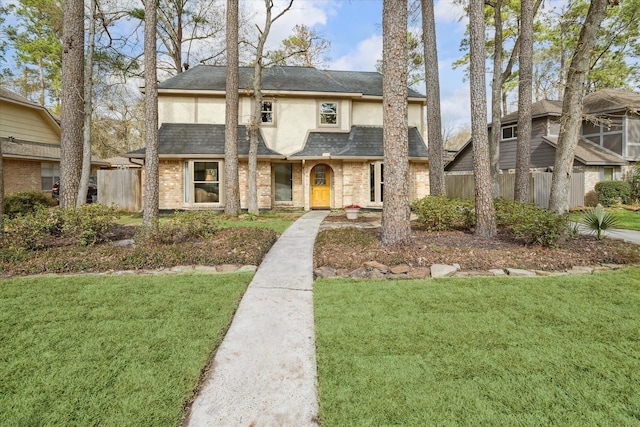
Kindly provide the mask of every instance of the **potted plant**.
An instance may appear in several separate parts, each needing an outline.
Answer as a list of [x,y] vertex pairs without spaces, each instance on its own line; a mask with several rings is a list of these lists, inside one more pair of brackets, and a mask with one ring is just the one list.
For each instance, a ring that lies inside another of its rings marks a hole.
[[346,205],[344,208],[346,215],[347,219],[352,220],[358,219],[359,214],[360,206],[352,203],[353,204]]

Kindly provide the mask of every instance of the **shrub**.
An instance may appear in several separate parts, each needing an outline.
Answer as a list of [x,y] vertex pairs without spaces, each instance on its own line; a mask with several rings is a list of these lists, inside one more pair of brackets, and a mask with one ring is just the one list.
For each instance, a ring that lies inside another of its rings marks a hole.
[[569,218],[565,215],[560,215],[545,209],[538,207],[531,203],[519,203],[503,199],[496,199],[495,204],[497,225],[512,235],[515,240],[520,241],[526,244],[534,244],[544,246],[554,246],[562,236],[563,237],[568,231]]
[[4,201],[4,213],[10,218],[14,218],[19,215],[26,215],[34,212],[39,209],[49,207],[52,203],[52,199],[43,193],[42,191],[31,191],[10,193],[5,196]]
[[115,225],[117,218],[117,212],[115,208],[98,203],[83,205],[79,207],[66,209],[63,213],[63,233],[83,246],[91,245],[106,240],[109,229]]
[[595,190],[597,193],[599,202],[604,206],[611,206],[615,204],[626,202],[629,199],[631,191],[631,187],[629,183],[624,181],[600,181],[595,186]]
[[6,232],[4,241],[4,245],[12,249],[20,249],[35,250],[44,247],[44,243],[47,238],[53,235],[59,235],[63,227],[63,221],[61,209],[56,208],[37,208],[36,210],[24,215],[18,215],[7,220],[5,224]]
[[631,175],[629,180],[630,188],[630,198],[632,202],[636,203],[640,203],[640,165],[637,165],[634,169]]
[[135,241],[142,242],[148,244],[175,244],[201,238],[209,238],[213,236],[218,229],[217,221],[221,216],[211,211],[179,211],[174,214],[166,223],[158,224],[158,226],[151,229],[143,227],[136,233]]
[[618,219],[605,211],[602,205],[598,204],[595,208],[585,212],[580,222],[590,230],[596,234],[597,240],[601,240],[603,231],[609,228],[615,228],[619,223]]
[[471,228],[475,223],[475,214],[473,202],[456,199],[451,199],[445,196],[427,196],[413,202],[412,207],[416,213],[419,221],[425,225],[428,230],[435,231],[458,229],[467,230]]

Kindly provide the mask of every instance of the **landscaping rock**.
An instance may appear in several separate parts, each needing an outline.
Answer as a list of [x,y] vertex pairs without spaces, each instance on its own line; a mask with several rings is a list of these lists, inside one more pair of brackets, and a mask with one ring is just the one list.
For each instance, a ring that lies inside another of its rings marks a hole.
[[364,278],[368,277],[368,273],[366,269],[363,267],[361,267],[353,271],[349,274],[349,277],[354,278]]
[[411,268],[407,265],[406,264],[402,264],[400,265],[394,266],[389,269],[389,271],[393,274],[405,274],[409,272]]
[[121,240],[115,241],[113,243],[113,246],[118,247],[124,247],[133,246],[135,245],[135,241],[132,239],[125,239]]
[[408,277],[414,279],[425,279],[430,277],[430,269],[427,267],[418,267],[410,270],[408,274]]
[[314,273],[317,278],[326,278],[335,277],[336,275],[336,271],[333,267],[324,266],[314,270]]
[[453,276],[452,275],[459,269],[452,265],[437,264],[433,264],[430,269],[431,277],[436,278]]
[[238,270],[239,266],[234,264],[222,264],[217,266],[216,270],[220,273],[229,273],[234,272]]
[[488,271],[494,276],[505,276],[506,274],[506,272],[502,269],[492,269]]
[[567,271],[569,274],[578,275],[585,275],[592,274],[594,270],[592,267],[584,266],[574,266],[573,268]]
[[257,266],[253,265],[244,265],[237,270],[237,272],[256,272],[258,268]]
[[385,265],[376,261],[369,261],[364,263],[364,266],[371,270],[375,269],[382,273],[386,273],[387,272],[389,268]]
[[195,271],[203,273],[214,274],[218,272],[215,266],[208,266],[198,265],[193,268],[194,270]]
[[386,277],[384,273],[383,273],[377,269],[374,269],[369,272],[369,278],[374,279],[385,279]]
[[507,268],[506,270],[509,275],[512,276],[520,276],[524,277],[531,276],[536,276],[536,273],[531,271],[521,269]]

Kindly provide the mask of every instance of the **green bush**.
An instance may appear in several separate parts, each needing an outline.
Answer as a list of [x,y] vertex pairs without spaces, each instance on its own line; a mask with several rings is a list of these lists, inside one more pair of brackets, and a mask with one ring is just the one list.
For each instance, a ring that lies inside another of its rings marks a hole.
[[14,218],[19,215],[26,215],[34,212],[39,209],[48,207],[52,205],[52,201],[51,197],[47,196],[43,192],[34,190],[35,191],[16,192],[7,194],[4,199],[4,213],[10,218]]
[[8,218],[5,224],[5,233],[4,246],[13,249],[19,249],[36,250],[44,247],[45,240],[51,236],[56,236],[60,235],[63,227],[62,211],[57,208],[42,208],[42,207],[24,215],[18,215],[12,218]]
[[66,209],[63,213],[63,233],[67,236],[75,240],[79,245],[86,246],[106,240],[108,231],[116,224],[117,218],[117,210],[113,207],[98,203],[82,205],[79,207]]
[[469,230],[475,223],[475,214],[473,202],[456,199],[451,199],[445,196],[427,196],[413,202],[412,207],[416,213],[419,221],[425,225],[427,229],[432,231],[451,230]]
[[595,190],[598,195],[598,199],[601,204],[606,207],[621,203],[625,203],[629,198],[631,193],[631,187],[629,183],[624,181],[600,181],[595,186]]
[[136,234],[135,240],[142,243],[151,244],[175,244],[201,238],[209,238],[213,236],[218,229],[217,222],[221,216],[214,212],[208,211],[178,211],[167,222],[159,224],[157,227],[150,229],[142,226]]
[[538,207],[531,203],[519,203],[504,199],[495,199],[496,219],[497,226],[501,228],[513,236],[515,240],[528,244],[534,244],[549,247],[554,246],[560,238],[566,235],[569,230],[569,218],[565,215],[560,215],[545,209]]
[[631,175],[629,180],[630,188],[630,201],[634,203],[640,203],[640,165],[637,165],[634,169]]

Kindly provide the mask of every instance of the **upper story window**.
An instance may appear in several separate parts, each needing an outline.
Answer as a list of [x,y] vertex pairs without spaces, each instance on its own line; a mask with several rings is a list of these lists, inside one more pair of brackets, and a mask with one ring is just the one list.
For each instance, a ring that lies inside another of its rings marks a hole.
[[502,140],[508,140],[517,138],[517,125],[512,125],[510,126],[506,126],[502,128]]
[[270,100],[267,101],[262,101],[261,114],[261,123],[266,124],[274,124],[274,102]]
[[319,122],[321,126],[337,126],[338,122],[338,102],[321,102],[319,105],[319,111],[320,113]]
[[581,136],[595,144],[613,152],[622,155],[623,153],[623,136],[624,132],[623,119],[622,117],[615,117],[611,118],[600,118],[593,122],[589,121],[582,122]]

